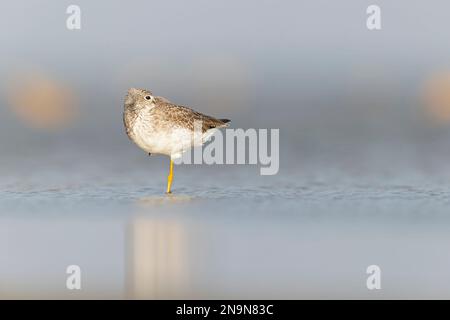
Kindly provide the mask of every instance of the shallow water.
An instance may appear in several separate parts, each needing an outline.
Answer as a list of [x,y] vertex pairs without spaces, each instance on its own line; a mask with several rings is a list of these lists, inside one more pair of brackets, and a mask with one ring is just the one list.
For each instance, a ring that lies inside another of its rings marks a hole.
[[[360,176],[337,170],[326,171],[303,167],[293,167],[273,177],[260,177],[252,167],[227,168],[223,167],[176,167],[173,195],[164,195],[165,174],[156,161],[146,169],[139,166],[126,172],[101,168],[68,171],[52,169],[29,172],[4,174],[0,198],[0,296],[26,298],[281,298],[450,298],[450,257],[448,250],[450,225],[449,206],[450,185],[444,178],[417,174],[391,176],[373,175]],[[80,265],[82,272],[82,291],[66,290],[66,267],[73,264]],[[366,287],[366,267],[373,264],[380,266],[382,273],[382,290],[369,291]]]

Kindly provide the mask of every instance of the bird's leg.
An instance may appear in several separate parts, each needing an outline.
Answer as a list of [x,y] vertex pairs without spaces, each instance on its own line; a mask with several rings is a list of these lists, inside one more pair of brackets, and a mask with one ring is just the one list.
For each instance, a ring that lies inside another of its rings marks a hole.
[[170,171],[168,177],[167,189],[166,193],[169,194],[171,193],[171,187],[173,176],[173,167],[174,163],[172,159],[170,161]]

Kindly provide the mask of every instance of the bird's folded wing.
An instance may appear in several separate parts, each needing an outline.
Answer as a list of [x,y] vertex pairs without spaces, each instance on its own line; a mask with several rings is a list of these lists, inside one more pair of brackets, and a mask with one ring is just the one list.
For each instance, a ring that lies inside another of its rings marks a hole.
[[164,103],[159,106],[157,113],[163,113],[159,116],[164,118],[168,121],[182,127],[188,128],[190,130],[194,131],[194,121],[201,121],[202,125],[202,132],[205,132],[211,129],[215,128],[219,128],[228,126],[225,121],[220,120],[193,110],[193,109],[183,106],[176,105],[169,103]]

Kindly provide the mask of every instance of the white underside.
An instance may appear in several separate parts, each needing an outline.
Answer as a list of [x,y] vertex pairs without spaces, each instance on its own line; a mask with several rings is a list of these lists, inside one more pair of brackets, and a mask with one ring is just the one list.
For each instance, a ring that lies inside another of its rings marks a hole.
[[164,131],[153,130],[144,124],[138,121],[132,129],[133,133],[132,139],[137,145],[148,153],[157,154],[161,154],[169,156],[173,159],[181,158],[182,154],[194,146],[200,146],[211,138],[211,137],[217,129],[211,129],[201,135],[202,136],[194,139],[194,134],[191,130],[183,128],[176,128]]

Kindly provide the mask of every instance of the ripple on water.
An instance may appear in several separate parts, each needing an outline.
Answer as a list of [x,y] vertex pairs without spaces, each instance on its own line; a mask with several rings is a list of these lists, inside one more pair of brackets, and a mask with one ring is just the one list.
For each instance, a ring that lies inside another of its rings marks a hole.
[[139,205],[146,206],[160,205],[171,204],[177,204],[191,202],[196,199],[196,197],[191,195],[183,194],[175,194],[171,194],[157,195],[153,195],[141,197],[137,199]]

